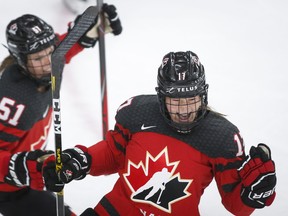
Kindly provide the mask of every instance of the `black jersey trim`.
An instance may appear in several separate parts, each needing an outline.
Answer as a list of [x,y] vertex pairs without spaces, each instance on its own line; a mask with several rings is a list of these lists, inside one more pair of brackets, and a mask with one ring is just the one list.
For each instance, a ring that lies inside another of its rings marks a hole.
[[117,131],[120,135],[121,133],[121,135],[125,140],[126,141],[128,142],[129,138],[127,134],[126,136],[121,129],[116,125],[115,127],[115,131]]
[[3,132],[0,132],[0,140],[7,142],[14,142],[19,141],[19,137],[18,137],[14,135]]
[[110,216],[120,216],[120,215],[114,207],[106,197],[103,197],[100,201],[100,203],[104,208]]
[[113,136],[113,138],[114,144],[117,149],[117,150],[121,151],[125,156],[126,154],[126,149],[124,148],[123,147],[120,143],[115,140]]
[[236,169],[238,169],[241,165],[244,162],[242,161],[234,161],[236,162],[231,162],[227,163],[227,165],[220,164],[216,164],[215,168],[216,172],[223,172],[227,170]]
[[226,193],[230,192],[234,191],[233,190],[237,185],[238,184],[241,182],[239,181],[237,182],[236,182],[229,184],[222,185],[223,192],[224,190]]

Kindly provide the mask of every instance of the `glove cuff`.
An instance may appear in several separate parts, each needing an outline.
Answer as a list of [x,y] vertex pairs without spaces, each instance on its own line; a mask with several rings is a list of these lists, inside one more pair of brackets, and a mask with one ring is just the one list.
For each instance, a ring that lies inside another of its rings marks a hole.
[[[251,194],[254,194],[254,192],[250,192],[252,191],[248,188],[242,188],[241,197],[242,202],[246,205],[252,208],[259,209],[264,208],[266,206],[270,206],[273,202],[276,196],[276,192],[274,190],[273,193],[271,195],[266,198],[258,199],[258,200],[251,197]],[[262,194],[258,194],[259,196]]]
[[87,159],[87,166],[85,176],[83,178],[90,172],[91,164],[92,160],[92,156],[88,153],[88,148],[86,146],[80,145],[76,145],[75,148],[77,148],[84,152],[85,155]]
[[[26,152],[22,152],[20,153],[16,153],[12,155],[11,156],[9,163],[7,176],[5,178],[5,182],[12,185],[20,187],[26,186],[25,182],[22,182],[19,177],[18,174],[19,170],[18,172],[19,167],[23,168],[23,164],[20,163],[23,163],[24,157],[26,154]],[[25,172],[24,175],[26,175]],[[26,179],[25,177],[24,179]],[[23,180],[23,177],[22,178]]]

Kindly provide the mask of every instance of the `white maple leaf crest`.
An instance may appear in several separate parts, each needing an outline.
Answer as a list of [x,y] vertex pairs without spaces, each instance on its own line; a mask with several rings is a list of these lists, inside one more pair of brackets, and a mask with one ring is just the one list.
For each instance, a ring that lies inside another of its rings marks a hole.
[[137,164],[130,160],[128,162],[127,172],[123,174],[125,180],[131,191],[131,195],[130,198],[135,202],[145,203],[150,204],[159,209],[166,212],[171,213],[172,204],[186,198],[192,194],[187,191],[189,187],[193,180],[187,179],[181,179],[180,173],[176,171],[178,164],[179,166],[180,161],[170,162],[168,155],[168,150],[166,146],[159,154],[154,157],[147,151],[146,153],[145,164],[142,160]]

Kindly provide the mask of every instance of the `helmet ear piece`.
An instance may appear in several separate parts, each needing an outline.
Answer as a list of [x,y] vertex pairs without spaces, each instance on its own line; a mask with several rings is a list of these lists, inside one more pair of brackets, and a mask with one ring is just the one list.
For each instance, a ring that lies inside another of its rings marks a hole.
[[21,53],[20,52],[17,56],[15,53],[16,52],[13,52],[8,49],[9,53],[13,58],[21,67],[25,68],[25,66],[27,62],[26,56],[25,56]]

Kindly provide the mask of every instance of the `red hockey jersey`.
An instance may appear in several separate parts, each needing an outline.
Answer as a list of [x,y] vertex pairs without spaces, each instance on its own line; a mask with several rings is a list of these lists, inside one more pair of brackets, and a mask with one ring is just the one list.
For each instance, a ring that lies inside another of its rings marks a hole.
[[119,172],[119,177],[112,191],[102,198],[94,210],[101,216],[110,215],[132,216],[143,215],[183,215],[200,216],[198,206],[204,190],[211,182],[215,178],[223,204],[228,211],[235,215],[249,215],[255,210],[243,205],[240,196],[240,181],[237,170],[241,163],[244,153],[243,141],[236,126],[220,115],[210,111],[197,127],[189,134],[180,134],[167,125],[160,113],[158,100],[156,95],[142,95],[130,99],[120,106],[117,113],[115,129],[108,132],[106,139],[90,147],[88,151],[92,156],[92,163],[90,174],[94,176]]
[[[0,77],[0,168],[0,191],[15,191],[21,189],[4,183],[4,178],[7,173],[8,167],[8,162],[7,158],[10,158],[10,155],[17,152],[28,151],[45,148],[52,119],[52,95],[51,88],[44,92],[37,91],[37,84],[32,80],[21,72],[22,68],[15,63],[4,70]],[[66,63],[69,63],[72,57],[84,49],[79,44],[75,44],[67,54],[66,57]],[[60,41],[67,35],[65,34],[58,36]]]

